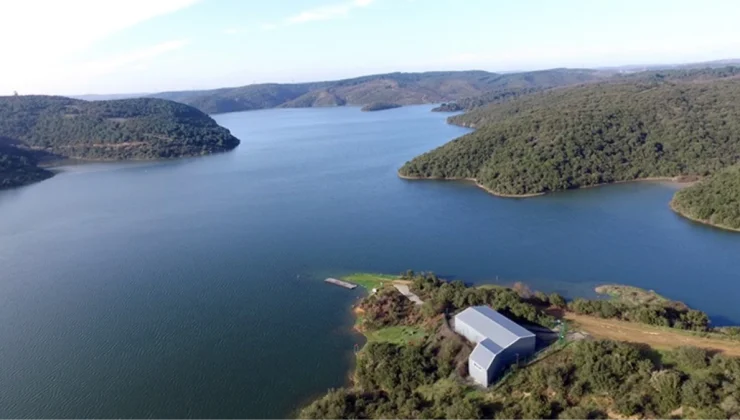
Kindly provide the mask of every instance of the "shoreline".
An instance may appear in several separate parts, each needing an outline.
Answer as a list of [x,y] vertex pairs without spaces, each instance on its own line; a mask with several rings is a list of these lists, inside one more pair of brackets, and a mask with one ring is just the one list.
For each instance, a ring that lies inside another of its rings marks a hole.
[[718,224],[713,223],[709,221],[696,218],[687,214],[679,209],[675,205],[675,198],[670,201],[669,206],[674,213],[680,216],[693,222],[714,228],[719,229],[730,232],[740,232],[740,228],[735,228]]
[[539,193],[515,195],[496,192],[481,184],[474,178],[460,178],[456,177],[452,178],[438,177],[419,177],[403,175],[397,172],[397,176],[402,179],[411,180],[425,180],[446,181],[465,182],[469,182],[482,189],[488,193],[497,197],[506,198],[530,198],[544,195],[547,193]]
[[397,176],[402,179],[413,180],[457,181],[471,182],[488,193],[500,198],[529,198],[547,195],[547,194],[563,192],[602,187],[611,185],[638,182],[668,182],[676,184],[681,184],[681,188],[690,186],[699,180],[692,177],[680,176],[670,177],[651,177],[628,180],[617,181],[608,183],[603,183],[591,185],[570,189],[527,194],[510,194],[498,193],[479,183],[476,178],[463,178],[455,177],[451,178],[439,177],[428,177],[406,176],[397,171]]

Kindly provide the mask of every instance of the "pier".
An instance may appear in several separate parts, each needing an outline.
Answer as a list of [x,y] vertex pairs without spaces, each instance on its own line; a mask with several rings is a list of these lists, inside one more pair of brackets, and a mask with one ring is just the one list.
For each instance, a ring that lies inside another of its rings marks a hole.
[[325,282],[332,284],[333,284],[349,289],[354,289],[358,286],[355,284],[351,283],[333,278],[328,278],[324,280],[326,281]]

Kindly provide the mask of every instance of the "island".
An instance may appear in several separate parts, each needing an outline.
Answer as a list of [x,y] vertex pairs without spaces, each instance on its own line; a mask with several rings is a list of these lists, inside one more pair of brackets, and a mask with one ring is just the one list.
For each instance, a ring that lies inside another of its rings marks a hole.
[[713,226],[729,230],[740,231],[740,166],[733,166],[677,192],[671,203],[671,208],[679,214],[692,220]]
[[[365,335],[367,343],[355,354],[357,359],[350,386],[332,390],[300,410],[299,418],[712,418],[729,418],[740,414],[740,403],[736,391],[740,385],[740,328],[721,329],[711,328],[705,314],[651,292],[629,286],[607,285],[598,289],[612,298],[591,300],[579,299],[568,302],[560,295],[533,292],[521,283],[508,287],[490,285],[471,287],[458,280],[449,282],[429,273],[415,273],[410,271],[398,276],[363,274],[348,276],[343,279],[369,288],[368,293],[355,307],[356,330]],[[474,344],[458,333],[449,320],[475,305],[484,305],[534,332],[537,337],[537,353],[517,361],[488,388],[472,383],[468,371],[468,360]],[[411,301],[410,295],[418,296],[423,302],[420,306]]]
[[231,150],[239,144],[239,140],[204,113],[190,106],[162,99],[148,98],[96,101],[87,101],[57,96],[0,96],[0,187],[12,187],[24,185],[51,177],[54,173],[41,168],[40,164],[62,159],[101,160],[131,160],[164,159],[191,156],[198,156]]
[[436,107],[431,110],[433,112],[458,112],[464,110],[464,108],[460,105],[454,102],[450,102],[452,103],[443,103],[440,105]]
[[379,111],[397,108],[403,106],[395,103],[383,102],[373,102],[362,107],[360,110],[366,112]]

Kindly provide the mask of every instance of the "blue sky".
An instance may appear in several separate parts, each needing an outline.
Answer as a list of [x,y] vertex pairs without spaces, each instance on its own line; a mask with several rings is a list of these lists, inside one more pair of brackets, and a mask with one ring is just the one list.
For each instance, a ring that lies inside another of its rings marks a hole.
[[140,0],[114,1],[100,0],[9,0],[1,2],[0,49],[5,62],[0,67],[0,94],[21,93],[72,94],[146,92],[223,87],[263,82],[287,82],[342,78],[380,72],[477,69],[493,71],[531,70],[558,67],[589,67],[631,64],[675,63],[740,57],[740,1],[626,0],[515,0]]

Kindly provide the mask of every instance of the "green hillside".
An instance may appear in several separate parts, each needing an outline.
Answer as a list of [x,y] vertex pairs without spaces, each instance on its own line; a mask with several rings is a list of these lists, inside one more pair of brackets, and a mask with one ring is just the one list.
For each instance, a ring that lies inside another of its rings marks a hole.
[[480,184],[496,193],[512,195],[533,194],[636,179],[685,175],[706,176],[740,161],[740,86],[737,68],[729,68],[630,75],[616,80],[555,89],[526,95],[450,118],[452,123],[473,128],[477,130],[408,162],[399,171],[400,175],[412,177],[476,178]]
[[716,226],[733,229],[740,229],[740,166],[734,166],[720,172],[709,178],[677,192],[672,202],[672,207],[679,213],[691,218]]
[[232,149],[238,145],[239,141],[207,115],[190,106],[160,99],[131,99],[88,102],[64,97],[44,96],[12,96],[0,98],[0,179],[3,187],[22,185],[48,177],[50,173],[35,166],[40,155],[52,155],[56,157],[103,160],[142,159],[156,159],[203,155]]
[[570,69],[555,69],[542,71],[505,74],[499,74],[481,71],[437,72],[415,73],[396,73],[373,75],[335,81],[293,84],[257,84],[240,87],[201,91],[166,92],[153,95],[155,97],[179,101],[196,107],[207,113],[219,113],[278,107],[300,107],[354,105],[365,105],[373,103],[396,103],[402,105],[445,102],[480,96],[491,91],[526,89],[539,89],[600,80],[613,73],[594,70]]

